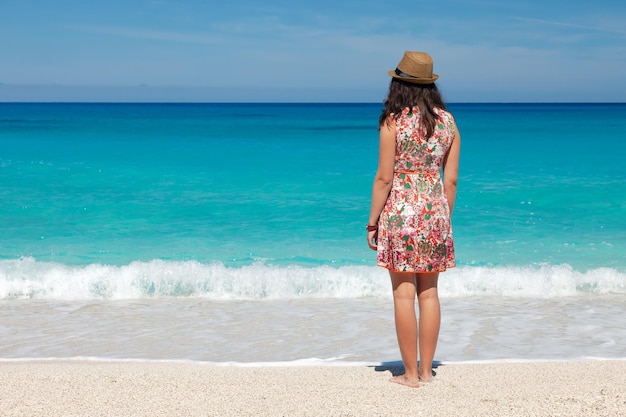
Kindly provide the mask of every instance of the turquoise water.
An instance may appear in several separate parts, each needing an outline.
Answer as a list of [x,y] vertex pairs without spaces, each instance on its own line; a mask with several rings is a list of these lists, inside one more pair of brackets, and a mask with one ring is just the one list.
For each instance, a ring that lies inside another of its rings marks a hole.
[[[0,104],[0,312],[2,316],[0,357],[84,356],[218,360],[270,360],[341,357],[356,360],[396,359],[388,279],[366,244],[364,227],[369,213],[371,185],[377,163],[379,104]],[[444,359],[466,360],[520,357],[549,358],[590,356],[626,357],[623,296],[626,291],[626,182],[625,167],[626,104],[451,104],[463,139],[460,178],[453,222],[458,267],[442,275],[440,287],[445,310],[440,351]],[[546,327],[540,345],[533,336],[537,319]],[[265,339],[248,329],[250,313],[255,316],[254,328]],[[300,334],[308,325],[319,332]],[[253,350],[235,343],[243,338]]]
[[116,265],[150,259],[218,261],[235,266],[262,259],[281,264],[367,263],[369,255],[355,238],[363,227],[376,147],[376,106],[195,105],[4,105],[0,110],[4,118],[0,132],[3,149],[1,161],[2,200],[1,227],[7,231],[0,251],[5,260],[30,255],[38,260],[82,265],[96,262]]
[[[238,267],[259,260],[276,265],[371,265],[373,257],[363,243],[363,224],[367,217],[372,177],[376,168],[377,136],[376,121],[381,105],[179,104],[0,104],[0,199],[1,260],[28,257],[70,265],[106,264],[119,265],[152,259],[214,261]],[[623,158],[626,148],[626,105],[451,104],[462,134],[461,176],[454,222],[460,265],[491,265],[568,264],[580,270],[603,267],[626,270],[626,181]]]

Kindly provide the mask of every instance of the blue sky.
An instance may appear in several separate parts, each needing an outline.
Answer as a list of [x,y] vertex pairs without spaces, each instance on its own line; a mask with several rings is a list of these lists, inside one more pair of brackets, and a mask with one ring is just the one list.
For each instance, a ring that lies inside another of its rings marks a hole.
[[224,0],[109,0],[105,1],[33,0],[0,0],[0,101],[30,100],[97,101],[346,101],[381,102],[390,81],[386,71],[395,67],[405,50],[423,50],[432,54],[445,98],[451,102],[606,101],[626,102],[626,0],[601,0],[590,2],[531,0],[517,2],[482,0],[446,0],[423,2],[342,1]]

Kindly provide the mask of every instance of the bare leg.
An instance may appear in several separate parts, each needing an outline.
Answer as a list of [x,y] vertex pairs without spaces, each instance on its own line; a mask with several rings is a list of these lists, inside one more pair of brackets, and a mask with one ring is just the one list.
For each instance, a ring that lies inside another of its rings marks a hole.
[[437,286],[439,273],[429,273],[427,274],[417,274],[417,292],[419,308],[419,346],[420,358],[419,379],[424,382],[428,382],[432,381],[432,365],[439,335],[441,317]]
[[415,274],[411,273],[390,272],[393,291],[395,323],[398,342],[402,359],[405,369],[405,374],[394,377],[389,381],[412,387],[419,387],[417,363],[417,342],[418,334],[417,321],[415,311],[415,300],[417,291],[415,280]]

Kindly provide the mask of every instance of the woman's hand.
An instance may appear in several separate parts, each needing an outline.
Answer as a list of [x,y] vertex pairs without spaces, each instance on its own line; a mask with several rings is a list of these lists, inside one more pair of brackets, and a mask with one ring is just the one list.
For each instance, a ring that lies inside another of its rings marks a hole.
[[378,230],[374,230],[372,231],[368,231],[367,233],[367,237],[368,245],[371,249],[376,251],[377,250],[377,246],[376,242],[377,240]]

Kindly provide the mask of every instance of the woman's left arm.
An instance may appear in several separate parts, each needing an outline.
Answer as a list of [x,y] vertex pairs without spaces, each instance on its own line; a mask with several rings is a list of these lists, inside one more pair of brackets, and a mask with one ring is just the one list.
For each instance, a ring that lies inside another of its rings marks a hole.
[[[379,218],[387,200],[392,184],[395,159],[395,148],[396,142],[395,133],[395,120],[391,117],[380,126],[380,137],[378,167],[372,189],[372,199],[368,224],[372,226],[378,224]],[[370,230],[367,234],[368,245],[371,249],[376,250],[375,240],[377,236],[377,230]]]

